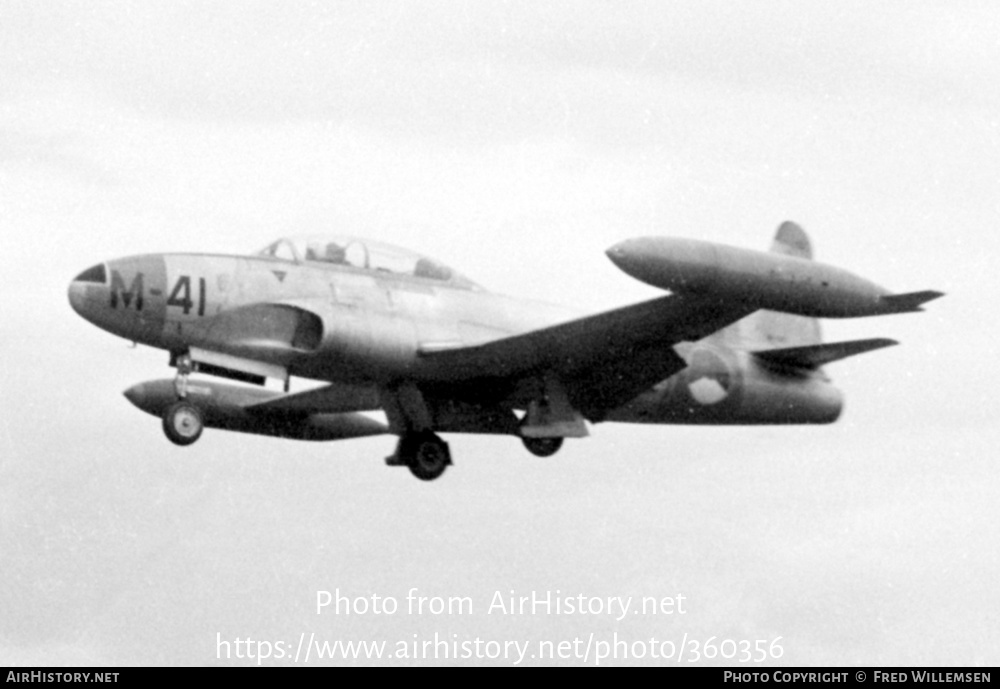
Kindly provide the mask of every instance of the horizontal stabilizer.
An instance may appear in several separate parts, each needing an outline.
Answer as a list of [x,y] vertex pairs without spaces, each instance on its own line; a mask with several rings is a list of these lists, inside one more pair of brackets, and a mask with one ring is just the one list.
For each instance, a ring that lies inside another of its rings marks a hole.
[[879,301],[888,305],[888,313],[895,313],[918,312],[923,310],[921,306],[925,303],[938,298],[944,296],[944,293],[932,290],[922,291],[902,294],[881,296]]
[[814,369],[829,363],[849,357],[878,349],[899,344],[895,340],[884,338],[876,338],[779,349],[766,350],[753,352],[755,356],[764,361],[784,367]]

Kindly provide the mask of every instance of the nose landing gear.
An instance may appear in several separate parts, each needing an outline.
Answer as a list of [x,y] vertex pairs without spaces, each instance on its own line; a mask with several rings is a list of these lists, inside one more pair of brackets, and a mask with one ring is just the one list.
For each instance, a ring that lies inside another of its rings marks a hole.
[[180,400],[184,400],[187,396],[188,388],[188,380],[190,375],[194,370],[194,363],[190,355],[185,353],[177,357],[176,362],[177,373],[174,384],[177,396]]
[[204,421],[200,410],[193,404],[185,400],[180,400],[169,407],[163,415],[163,429],[165,434],[170,441],[179,446],[187,446],[198,440],[204,428]]
[[187,400],[188,390],[188,379],[194,368],[194,364],[189,354],[185,353],[177,357],[176,363],[177,373],[174,383],[176,393],[178,400],[163,413],[163,430],[168,439],[176,445],[185,446],[192,444],[199,439],[204,427],[204,421],[201,411],[193,404]]

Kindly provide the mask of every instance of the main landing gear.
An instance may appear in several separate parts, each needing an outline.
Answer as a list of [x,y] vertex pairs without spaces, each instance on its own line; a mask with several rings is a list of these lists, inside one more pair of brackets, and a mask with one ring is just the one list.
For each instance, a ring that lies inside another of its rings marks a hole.
[[386,462],[390,465],[404,465],[408,467],[413,475],[424,481],[431,481],[442,475],[448,466],[452,463],[448,444],[431,431],[408,433],[400,437],[395,454],[387,458]]
[[522,437],[522,442],[528,451],[539,457],[549,457],[555,454],[562,446],[564,439],[561,437]]

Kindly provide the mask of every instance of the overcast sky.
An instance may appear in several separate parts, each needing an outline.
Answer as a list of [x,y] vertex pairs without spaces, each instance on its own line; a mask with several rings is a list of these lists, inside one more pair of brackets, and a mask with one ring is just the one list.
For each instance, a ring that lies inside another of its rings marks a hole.
[[[782,639],[781,664],[1000,664],[998,531],[996,259],[1000,245],[1000,11],[994,2],[405,2],[0,2],[0,224],[4,235],[0,445],[0,664],[244,664],[216,657],[216,635],[287,642],[312,633],[325,640],[473,639],[496,640],[649,639]],[[893,337],[904,344],[828,367],[848,401],[840,422],[823,428],[700,428],[599,425],[549,460],[536,459],[511,438],[449,436],[456,465],[431,485],[383,465],[392,437],[318,445],[210,431],[192,448],[176,449],[120,392],[139,381],[170,376],[165,352],[129,345],[76,317],[65,299],[70,278],[102,259],[157,250],[248,253],[287,233],[348,232],[404,245],[441,259],[492,290],[596,311],[657,295],[613,267],[604,249],[629,236],[664,234],[764,249],[786,218],[809,230],[818,256],[901,292],[934,288],[948,293],[922,314],[824,323],[828,338]],[[667,616],[487,616],[494,591],[595,596],[685,596],[687,614]],[[412,586],[429,596],[470,596],[474,615],[316,616],[316,590],[404,598]]]

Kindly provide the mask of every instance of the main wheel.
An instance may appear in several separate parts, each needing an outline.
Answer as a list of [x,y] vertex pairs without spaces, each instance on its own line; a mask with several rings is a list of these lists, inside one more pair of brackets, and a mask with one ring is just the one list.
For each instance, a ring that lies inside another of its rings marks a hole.
[[522,441],[527,450],[538,457],[548,457],[554,455],[562,446],[564,438],[560,437],[543,437],[539,438],[527,437],[522,437]]
[[165,434],[170,441],[180,446],[187,446],[198,440],[204,428],[203,416],[196,406],[186,401],[182,400],[168,408],[163,417],[163,429]]
[[435,434],[430,432],[417,435],[405,443],[407,447],[407,454],[406,461],[411,473],[419,479],[426,481],[434,480],[443,474],[447,467],[451,463],[450,452],[447,444]]

